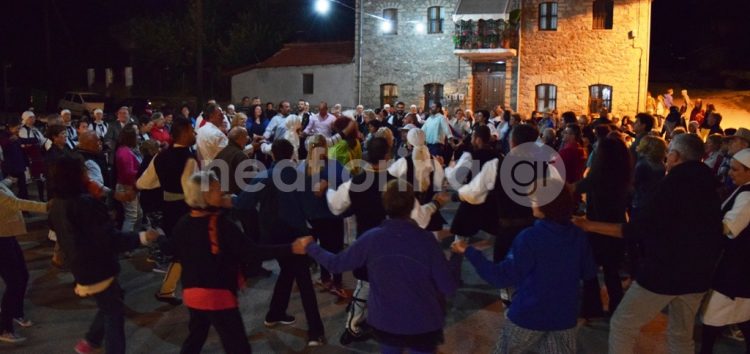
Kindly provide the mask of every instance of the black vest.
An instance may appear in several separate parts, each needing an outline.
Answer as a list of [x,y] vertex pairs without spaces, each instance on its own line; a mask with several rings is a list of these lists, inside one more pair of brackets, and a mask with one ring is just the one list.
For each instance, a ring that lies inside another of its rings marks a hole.
[[496,179],[495,188],[491,191],[490,195],[494,195],[497,205],[497,214],[500,220],[501,229],[505,221],[510,220],[527,220],[529,225],[533,222],[533,213],[531,207],[527,207],[517,203],[512,200],[502,187],[501,170],[503,159],[501,158],[498,164],[498,169]]
[[[421,206],[431,202],[436,192],[433,185],[434,177],[434,168],[433,169],[429,176],[429,185],[425,191],[419,192],[415,191],[415,195]],[[445,220],[442,216],[439,210],[433,213],[428,224],[425,228],[428,231],[437,231],[442,230]],[[407,163],[407,167],[406,180],[414,185],[415,185],[414,174],[415,176],[415,167],[411,154],[405,158]],[[431,158],[431,162],[434,166],[434,159]]]
[[[386,170],[382,170],[377,172],[370,170],[366,170],[352,177],[351,187],[349,193],[351,204],[350,208],[356,218],[357,226],[357,236],[360,236],[370,229],[376,227],[386,219],[386,213],[382,204],[382,194],[388,181],[395,178],[388,174]],[[373,181],[364,188],[368,179]]]
[[[738,234],[734,239],[724,238],[724,252],[717,268],[714,280],[714,289],[731,298],[739,297],[746,298],[750,298],[750,225]],[[742,185],[738,190],[725,205],[722,209],[723,216],[732,209],[739,194],[745,192],[750,192],[750,185]]]
[[181,183],[181,177],[187,160],[195,157],[188,147],[171,147],[166,150],[158,154],[154,159],[154,166],[162,189],[167,192],[179,194],[184,193]]

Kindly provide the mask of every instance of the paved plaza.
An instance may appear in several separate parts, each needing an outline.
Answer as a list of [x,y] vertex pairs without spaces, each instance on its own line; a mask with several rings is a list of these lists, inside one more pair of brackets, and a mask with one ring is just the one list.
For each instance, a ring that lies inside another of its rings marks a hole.
[[[53,244],[46,239],[46,221],[34,216],[29,235],[18,238],[24,251],[31,278],[26,303],[26,316],[36,323],[33,327],[18,331],[29,339],[18,345],[0,344],[0,353],[72,353],[74,345],[85,332],[95,313],[94,301],[78,298],[73,292],[73,278],[70,273],[57,271],[49,264]],[[263,320],[269,304],[273,286],[279,271],[275,261],[267,261],[264,266],[275,271],[270,278],[254,279],[239,297],[248,339],[256,353],[374,353],[378,351],[376,343],[372,341],[344,346],[338,344],[345,318],[346,303],[327,293],[318,293],[319,308],[325,325],[328,345],[316,348],[306,348],[306,324],[298,291],[292,294],[289,313],[297,318],[295,325],[270,329],[263,327]],[[153,296],[163,276],[151,271],[152,265],[146,261],[146,250],[139,250],[132,258],[121,260],[122,270],[119,280],[125,292],[127,353],[177,353],[187,334],[188,314],[184,306],[174,307],[156,301]],[[445,331],[445,344],[439,348],[441,353],[491,353],[504,319],[504,307],[499,298],[499,292],[478,278],[471,266],[465,261],[463,265],[463,283],[457,294],[450,300]],[[608,325],[605,320],[580,324],[578,338],[579,353],[606,353]],[[665,333],[666,317],[661,315],[644,329],[638,344],[638,353],[658,354],[667,353]],[[724,338],[716,347],[716,354],[743,353],[744,343]],[[212,329],[204,348],[204,353],[223,353],[219,339]],[[489,257],[491,250],[491,239],[479,236],[476,241]],[[354,288],[354,281],[350,274],[345,274],[344,285],[348,288]],[[446,218],[451,219],[455,205],[444,210]]]

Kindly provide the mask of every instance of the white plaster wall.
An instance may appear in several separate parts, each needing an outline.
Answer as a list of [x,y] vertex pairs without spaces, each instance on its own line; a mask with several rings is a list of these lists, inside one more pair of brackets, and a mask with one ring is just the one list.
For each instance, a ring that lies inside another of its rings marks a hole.
[[[254,69],[232,76],[231,82],[232,102],[239,102],[243,96],[253,97],[258,95],[264,103],[269,101],[275,104],[283,100],[289,100],[294,104],[300,98],[310,102],[311,107],[315,107],[319,101],[326,101],[331,106],[339,102],[344,108],[352,108],[356,106],[355,77],[355,63],[350,64],[296,67],[263,68]],[[313,94],[303,94],[303,74],[314,74]]]

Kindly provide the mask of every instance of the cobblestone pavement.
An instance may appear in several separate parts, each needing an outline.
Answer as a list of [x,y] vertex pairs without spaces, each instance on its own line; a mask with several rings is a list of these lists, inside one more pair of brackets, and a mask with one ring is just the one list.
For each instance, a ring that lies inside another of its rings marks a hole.
[[[14,345],[0,343],[0,353],[72,353],[74,344],[85,332],[94,315],[96,305],[90,300],[77,298],[72,291],[73,275],[52,269],[49,263],[52,251],[52,243],[46,240],[45,221],[40,220],[32,224],[33,231],[19,239],[24,250],[31,277],[25,308],[27,317],[36,323],[32,328],[18,330],[29,339],[25,343]],[[254,279],[240,295],[240,303],[248,338],[256,353],[376,353],[379,347],[373,342],[356,343],[345,347],[338,342],[344,324],[346,303],[327,293],[318,293],[320,311],[325,324],[328,345],[316,348],[306,348],[306,325],[298,292],[292,294],[289,313],[298,318],[295,325],[268,329],[262,325],[278,272],[276,261],[267,261],[264,266],[275,271],[270,278]],[[146,251],[140,250],[131,258],[122,260],[122,271],[119,280],[125,292],[127,353],[176,353],[187,334],[188,313],[184,307],[172,307],[153,300],[153,295],[161,282],[161,275],[151,272],[152,265],[145,261]],[[492,351],[503,322],[504,306],[499,300],[499,292],[478,278],[470,265],[463,262],[463,283],[459,291],[449,302],[444,345],[440,347],[440,353],[488,353]],[[580,353],[606,353],[608,326],[605,320],[579,325],[578,345]],[[666,318],[662,314],[644,329],[638,343],[638,352],[652,354],[666,353]],[[717,347],[717,353],[742,353],[744,343],[724,338]],[[204,347],[204,353],[221,353],[222,349],[218,337],[212,330]],[[490,251],[491,239],[480,237],[476,240],[478,246]],[[345,287],[354,288],[354,282],[350,274],[345,274]],[[454,205],[443,212],[449,220],[455,209]],[[5,286],[0,281],[0,290]]]

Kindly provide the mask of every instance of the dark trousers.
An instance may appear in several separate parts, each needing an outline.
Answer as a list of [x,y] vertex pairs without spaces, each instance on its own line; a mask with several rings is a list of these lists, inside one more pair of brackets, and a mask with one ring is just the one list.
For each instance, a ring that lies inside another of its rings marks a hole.
[[23,253],[15,237],[0,237],[0,276],[3,280],[5,284],[5,290],[0,307],[0,332],[8,331],[13,333],[13,318],[17,318],[24,317],[23,302],[29,277],[29,275],[24,258]]
[[[332,253],[337,254],[343,250],[344,242],[344,234],[343,219],[336,218],[334,219],[323,219],[311,220],[309,221],[312,226],[311,232],[312,236],[318,239],[322,248]],[[321,280],[326,281],[331,280],[331,274],[328,270],[321,266]],[[333,282],[338,285],[341,285],[342,281],[342,274],[333,274]]]
[[[617,239],[606,236],[590,233],[589,239],[593,254],[596,264],[602,267],[606,287],[609,299],[609,304],[608,309],[610,314],[614,313],[623,298],[624,294],[619,274],[619,270],[624,258],[625,241],[621,239]],[[600,317],[603,313],[603,309],[598,278],[595,278],[590,280],[584,281],[583,291],[582,312],[582,317]]]
[[[712,354],[715,343],[717,339],[721,334],[724,328],[724,327],[709,326],[704,324],[702,327],[701,342],[700,354]],[[750,321],[737,324],[745,339],[746,353],[750,353]]]
[[316,338],[324,335],[324,329],[318,308],[317,300],[312,281],[309,268],[309,260],[306,256],[294,255],[277,258],[280,268],[280,273],[274,288],[269,311],[265,318],[272,321],[283,317],[286,313],[289,304],[293,282],[296,281],[298,286],[306,318],[308,322],[308,333],[311,338]]
[[8,173],[8,175],[17,179],[16,186],[17,184],[18,190],[17,197],[21,199],[28,199],[28,187],[26,182],[26,178],[25,171],[18,173]]
[[164,201],[162,204],[163,215],[162,222],[162,228],[164,231],[168,241],[159,245],[163,253],[170,256],[174,254],[174,247],[169,240],[171,240],[172,232],[173,229],[182,216],[183,216],[189,212],[189,208],[184,201]]
[[188,308],[190,314],[189,329],[189,334],[182,346],[181,351],[182,354],[195,354],[200,353],[207,337],[210,326],[213,326],[220,338],[225,353],[231,353],[244,354],[251,353],[251,347],[246,336],[245,329],[239,309],[233,309],[213,311],[207,311]]
[[88,342],[94,346],[99,347],[104,342],[106,354],[125,354],[124,315],[123,292],[116,279],[107,289],[102,292],[92,295],[97,305],[98,310],[92,323],[85,337]]
[[525,225],[523,226],[505,227],[501,227],[495,239],[493,250],[493,261],[496,263],[503,261],[511,248],[513,242],[518,233],[530,225]]
[[[242,226],[245,236],[252,240],[257,244],[260,244],[259,224],[257,211],[253,210],[235,210],[232,211],[232,216],[235,220],[239,221]],[[256,258],[247,261],[243,266],[245,271],[250,274],[261,269],[263,260],[264,259]]]

